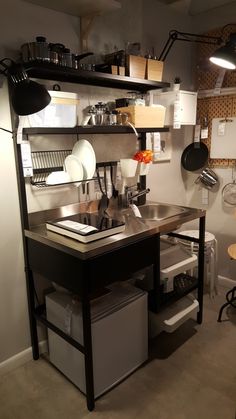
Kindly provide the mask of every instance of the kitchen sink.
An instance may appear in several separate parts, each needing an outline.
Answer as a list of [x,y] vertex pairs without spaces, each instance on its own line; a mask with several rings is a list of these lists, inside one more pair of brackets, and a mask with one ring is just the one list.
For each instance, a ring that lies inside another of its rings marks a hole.
[[155,220],[159,221],[162,220],[185,213],[189,209],[178,206],[163,204],[148,204],[138,207],[138,208],[142,218],[146,220]]

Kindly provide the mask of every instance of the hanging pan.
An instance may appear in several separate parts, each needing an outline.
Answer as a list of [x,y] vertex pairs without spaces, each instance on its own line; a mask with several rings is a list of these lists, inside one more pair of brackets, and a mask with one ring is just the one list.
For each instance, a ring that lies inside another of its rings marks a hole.
[[227,184],[223,187],[222,192],[223,201],[228,204],[234,206],[236,206],[236,180],[234,177],[234,168],[232,168],[232,182],[231,182]]
[[200,126],[197,125],[195,128],[194,142],[188,145],[184,150],[181,157],[181,162],[182,166],[185,170],[192,171],[198,170],[204,167],[208,159],[209,151],[208,153],[208,148],[204,143],[200,142]]

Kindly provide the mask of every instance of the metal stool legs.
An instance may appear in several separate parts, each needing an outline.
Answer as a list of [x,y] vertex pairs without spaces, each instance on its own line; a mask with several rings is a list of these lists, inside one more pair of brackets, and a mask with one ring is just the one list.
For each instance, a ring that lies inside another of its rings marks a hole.
[[221,308],[220,309],[217,322],[221,322],[221,319],[224,308],[225,308],[230,305],[235,308],[236,308],[236,295],[235,297],[236,291],[236,286],[234,287],[226,293],[226,298],[227,302],[223,304]]

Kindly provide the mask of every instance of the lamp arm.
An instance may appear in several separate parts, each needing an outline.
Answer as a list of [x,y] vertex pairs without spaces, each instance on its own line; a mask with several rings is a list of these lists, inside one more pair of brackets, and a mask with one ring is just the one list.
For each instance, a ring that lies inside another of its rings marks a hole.
[[182,32],[175,30],[171,30],[169,33],[169,37],[158,59],[164,61],[166,58],[174,42],[178,40],[179,41],[193,42],[209,44],[220,45],[222,42],[222,38],[220,37],[211,36],[207,35],[195,34],[186,32]]

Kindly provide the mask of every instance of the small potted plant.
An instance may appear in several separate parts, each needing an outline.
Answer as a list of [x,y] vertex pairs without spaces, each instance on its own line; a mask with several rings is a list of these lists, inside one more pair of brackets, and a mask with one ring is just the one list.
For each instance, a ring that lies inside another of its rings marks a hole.
[[176,76],[178,77],[175,77],[173,85],[173,89],[174,91],[178,91],[180,89],[180,85],[181,81],[180,77]]

